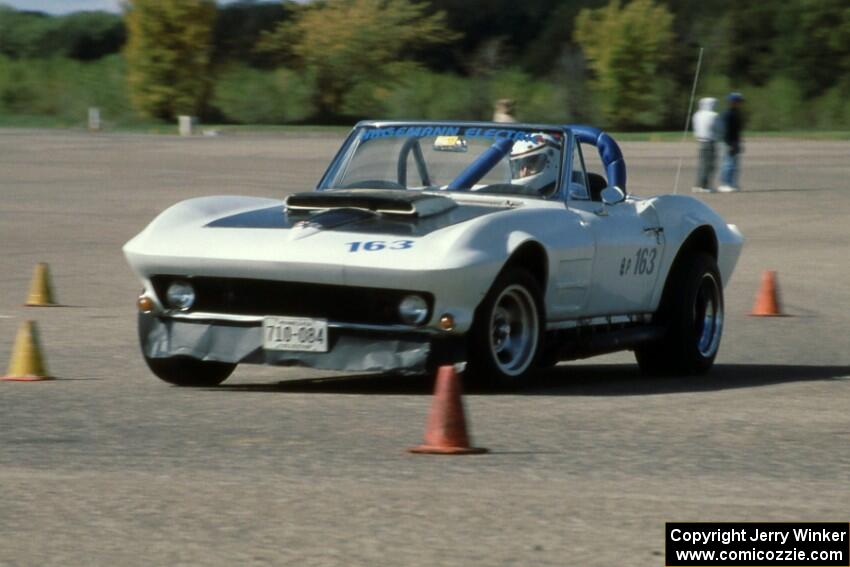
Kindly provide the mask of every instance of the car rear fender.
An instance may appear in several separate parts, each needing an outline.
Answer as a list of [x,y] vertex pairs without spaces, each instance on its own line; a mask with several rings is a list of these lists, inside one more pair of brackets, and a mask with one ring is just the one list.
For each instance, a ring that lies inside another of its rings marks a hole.
[[652,304],[654,311],[658,308],[664,296],[674,291],[669,289],[672,279],[671,274],[675,273],[677,267],[699,253],[706,253],[716,260],[718,248],[716,236],[711,226],[703,225],[693,230],[677,250],[671,262],[664,262],[662,274],[663,278],[658,280],[665,285],[659,285],[654,292]]
[[720,215],[703,202],[690,196],[672,195],[651,198],[658,213],[660,223],[664,230],[665,252],[661,264],[659,283],[654,291],[651,304],[654,310],[659,305],[670,274],[676,265],[695,252],[704,252],[712,256],[717,262],[725,286],[731,277],[743,243],[743,237],[734,225],[727,225]]

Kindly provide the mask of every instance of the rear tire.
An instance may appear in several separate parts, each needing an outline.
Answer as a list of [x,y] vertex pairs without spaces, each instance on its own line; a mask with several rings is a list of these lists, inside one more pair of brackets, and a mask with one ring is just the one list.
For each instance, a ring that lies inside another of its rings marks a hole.
[[724,305],[722,284],[715,260],[707,254],[699,253],[686,258],[675,265],[670,275],[654,322],[665,327],[664,336],[658,341],[635,349],[636,358],[642,373],[653,375],[697,375],[706,373],[712,367],[719,347],[724,321]]
[[525,382],[535,369],[535,365],[543,340],[545,317],[540,287],[536,279],[523,268],[508,268],[500,274],[477,310],[469,338],[469,361],[466,374],[477,384],[487,386],[515,387]]
[[144,357],[145,361],[152,372],[162,380],[171,384],[183,387],[208,387],[217,386],[229,377],[236,368],[236,364],[211,361],[203,361],[189,357],[179,356],[167,358],[154,358]]

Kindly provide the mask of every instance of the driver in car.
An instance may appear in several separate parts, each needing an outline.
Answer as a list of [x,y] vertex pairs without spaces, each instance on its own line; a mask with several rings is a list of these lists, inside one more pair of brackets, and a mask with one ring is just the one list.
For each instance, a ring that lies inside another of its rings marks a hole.
[[555,191],[558,171],[558,162],[561,146],[560,141],[548,134],[540,133],[532,136],[531,140],[522,140],[514,143],[510,155],[510,164],[512,179],[512,184],[522,185],[543,196],[551,195]]

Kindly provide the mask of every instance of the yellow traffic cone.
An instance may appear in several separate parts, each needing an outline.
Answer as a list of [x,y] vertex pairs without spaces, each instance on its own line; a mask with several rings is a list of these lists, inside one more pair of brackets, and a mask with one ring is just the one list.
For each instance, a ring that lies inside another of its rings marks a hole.
[[55,306],[56,304],[53,298],[52,287],[50,280],[48,265],[45,263],[38,263],[35,267],[28,297],[25,306]]
[[9,381],[37,381],[54,379],[47,375],[46,366],[42,359],[36,326],[34,321],[25,321],[19,329],[13,349],[10,364],[6,376],[1,376],[0,380]]

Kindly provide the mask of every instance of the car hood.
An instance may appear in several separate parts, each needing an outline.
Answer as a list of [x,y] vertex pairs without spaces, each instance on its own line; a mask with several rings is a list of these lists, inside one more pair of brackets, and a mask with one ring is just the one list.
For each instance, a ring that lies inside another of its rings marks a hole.
[[427,193],[392,190],[354,190],[300,193],[289,196],[282,207],[278,205],[261,207],[232,214],[225,214],[206,224],[204,228],[287,229],[298,229],[303,236],[310,236],[318,231],[339,230],[369,234],[384,234],[394,236],[423,236],[440,229],[482,216],[515,207],[515,203],[503,199],[490,202],[459,202],[449,197]]

